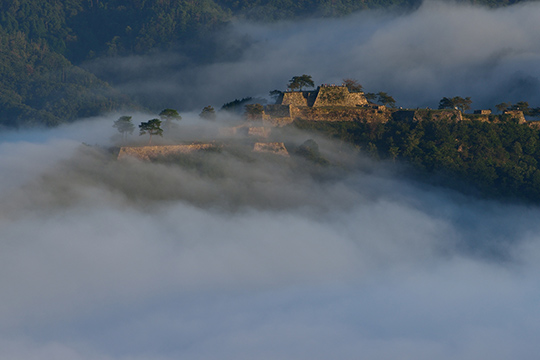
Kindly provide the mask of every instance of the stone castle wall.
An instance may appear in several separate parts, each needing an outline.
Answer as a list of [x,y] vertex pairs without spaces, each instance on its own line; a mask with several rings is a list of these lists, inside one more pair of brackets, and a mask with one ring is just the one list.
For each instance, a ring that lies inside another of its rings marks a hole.
[[514,119],[518,121],[521,125],[521,123],[525,123],[527,122],[524,116],[524,115],[523,111],[515,110],[507,110],[503,112],[503,116],[510,119]]
[[300,119],[312,121],[355,121],[378,122],[387,122],[391,117],[391,110],[379,110],[366,107],[317,107],[309,108],[305,107],[303,108],[297,108],[293,115],[294,115],[293,119]]
[[287,157],[289,156],[289,154],[283,142],[272,142],[266,143],[258,142],[256,143],[255,143],[253,148],[253,152],[260,153],[269,153]]
[[140,160],[151,160],[162,156],[191,153],[202,150],[215,149],[219,147],[212,143],[206,143],[204,144],[171,145],[155,146],[129,147],[121,147],[118,155],[118,159],[130,157],[136,158]]
[[318,94],[314,103],[312,107],[342,106],[351,107],[366,105],[369,104],[363,93],[350,93],[347,87],[341,86],[323,86],[318,89]]
[[281,105],[305,106],[308,106],[308,95],[304,96],[304,92],[285,92],[281,101]]
[[308,107],[344,106],[358,106],[367,105],[368,103],[363,93],[350,93],[347,87],[343,86],[321,86],[316,89],[318,90],[308,91],[297,91],[285,92],[280,99],[280,105],[287,105],[299,107],[307,106]]

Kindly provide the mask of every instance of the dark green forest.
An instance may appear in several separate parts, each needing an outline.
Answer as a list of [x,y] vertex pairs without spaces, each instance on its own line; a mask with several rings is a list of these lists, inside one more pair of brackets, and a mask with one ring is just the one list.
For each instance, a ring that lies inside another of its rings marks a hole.
[[527,124],[520,124],[517,120],[501,118],[502,122],[498,120],[489,122],[476,120],[453,121],[449,120],[434,120],[414,121],[391,120],[385,123],[370,123],[362,121],[350,122],[327,122],[295,120],[295,126],[301,129],[322,132],[340,140],[350,143],[369,154],[372,158],[404,162],[415,169],[417,173],[423,180],[469,192],[485,197],[492,197],[523,200],[536,202],[540,201],[540,128]]
[[[232,19],[239,18],[268,22],[280,19],[293,19],[311,16],[342,16],[358,10],[376,8],[395,8],[412,9],[420,4],[418,0],[258,0],[199,0],[195,1],[147,0],[15,0],[0,2],[0,126],[9,127],[40,125],[51,126],[80,117],[96,115],[102,112],[127,106],[134,107],[134,102],[118,93],[107,83],[80,67],[85,60],[136,54],[149,54],[155,51],[187,49],[192,53],[212,56],[211,35],[227,27]],[[499,0],[475,0],[471,2],[503,7],[517,1]]]

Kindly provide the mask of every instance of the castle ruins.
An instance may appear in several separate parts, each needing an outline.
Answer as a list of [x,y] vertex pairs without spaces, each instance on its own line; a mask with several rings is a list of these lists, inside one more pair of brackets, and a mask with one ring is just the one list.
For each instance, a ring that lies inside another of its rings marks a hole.
[[370,114],[381,113],[387,109],[383,106],[370,107],[368,102],[363,92],[350,92],[346,86],[322,85],[315,90],[307,91],[289,91],[282,93],[274,105],[266,105],[264,109],[263,120],[266,125],[273,126],[283,126],[289,124],[296,118],[300,118],[317,121],[342,121],[353,120],[361,115],[365,117]]

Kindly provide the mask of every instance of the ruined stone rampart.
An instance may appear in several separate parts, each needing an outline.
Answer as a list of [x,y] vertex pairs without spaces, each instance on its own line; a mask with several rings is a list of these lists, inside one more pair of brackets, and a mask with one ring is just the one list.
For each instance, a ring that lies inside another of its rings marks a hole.
[[286,117],[279,117],[279,118],[266,115],[266,116],[263,117],[263,125],[273,127],[282,127],[292,123],[294,119],[294,118],[290,116]]
[[270,153],[282,156],[288,157],[290,155],[289,154],[283,142],[270,142],[268,143],[258,142],[254,144],[253,151],[259,153]]
[[268,138],[271,133],[271,129],[267,127],[261,126],[263,127],[249,127],[248,130],[248,135],[251,136],[261,138]]
[[368,103],[363,94],[364,93],[350,93],[347,87],[343,86],[323,86],[318,89],[316,99],[312,106],[315,107],[342,106],[346,106],[353,107],[361,105],[367,105]]
[[505,120],[512,119],[517,120],[521,125],[521,123],[525,123],[527,122],[524,116],[524,115],[523,111],[515,110],[507,110],[503,112],[503,117]]
[[306,106],[308,106],[308,92],[287,92],[283,94],[283,97],[280,105]]
[[492,111],[489,109],[481,109],[479,110],[474,110],[473,114],[480,115],[491,115]]
[[197,151],[213,149],[219,148],[220,147],[213,143],[205,143],[203,144],[172,145],[158,146],[127,147],[121,147],[118,155],[118,159],[122,159],[128,157],[132,157],[141,160],[152,160],[163,156],[192,153]]
[[355,121],[378,122],[387,122],[391,117],[391,111],[387,110],[378,110],[367,107],[331,107],[309,108],[306,107],[302,108],[297,108],[293,114],[295,119],[300,119],[314,121]]
[[278,105],[287,105],[297,107],[316,107],[339,106],[348,106],[352,107],[356,106],[367,105],[368,103],[363,93],[350,93],[347,87],[343,86],[319,86],[316,90],[310,91],[292,91],[283,93]]

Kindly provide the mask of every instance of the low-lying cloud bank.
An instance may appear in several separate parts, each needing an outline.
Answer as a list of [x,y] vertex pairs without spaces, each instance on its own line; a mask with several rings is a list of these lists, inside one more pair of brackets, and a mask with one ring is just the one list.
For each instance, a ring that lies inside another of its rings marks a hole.
[[[209,155],[208,162],[216,172],[202,176],[200,171],[172,165],[112,160],[97,149],[79,144],[107,138],[113,119],[104,118],[51,130],[41,137],[31,133],[3,134],[0,150],[0,226],[2,233],[0,244],[0,358],[11,359],[311,359],[404,358],[427,359],[536,359],[539,349],[540,322],[537,313],[540,291],[536,283],[540,260],[539,226],[540,208],[481,201],[441,189],[415,183],[361,157],[349,161],[356,169],[334,177],[318,172],[315,177],[300,164],[283,158],[230,156],[225,153]],[[329,157],[340,148],[317,138],[324,154]],[[293,139],[301,143],[305,135]]]
[[289,79],[294,75],[311,74],[316,83],[340,83],[344,77],[357,78],[368,92],[386,91],[395,98],[399,107],[437,107],[441,97],[463,96],[472,98],[474,108],[492,108],[500,102],[528,101],[536,107],[540,90],[539,76],[540,46],[537,35],[540,31],[540,2],[531,2],[495,9],[428,0],[418,10],[405,14],[396,14],[379,11],[366,11],[341,19],[321,19],[264,25],[239,22],[216,42],[222,47],[217,53],[230,53],[232,48],[238,54],[235,61],[228,55],[221,61],[199,65],[186,61],[186,55],[170,54],[102,61],[87,66],[99,74],[114,74],[122,90],[163,106],[174,106],[183,110],[199,110],[209,104],[218,107],[227,102],[249,96],[268,96],[269,90],[284,89]]

